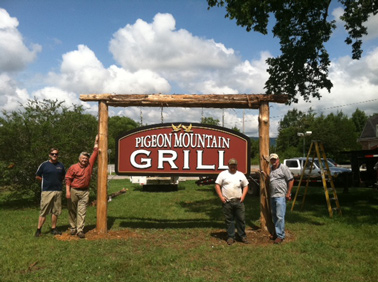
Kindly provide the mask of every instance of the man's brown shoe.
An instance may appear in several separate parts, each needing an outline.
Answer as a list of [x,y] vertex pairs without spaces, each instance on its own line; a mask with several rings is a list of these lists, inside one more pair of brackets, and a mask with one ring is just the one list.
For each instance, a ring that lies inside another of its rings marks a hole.
[[227,240],[227,244],[230,245],[231,245],[236,241],[232,238],[228,238]]
[[278,237],[274,240],[274,244],[281,244],[282,243],[284,239],[282,239]]
[[79,238],[85,238],[85,236],[84,232],[78,232],[77,235]]
[[269,235],[269,239],[272,240],[276,240],[277,236],[275,235]]
[[249,242],[246,237],[242,237],[240,241],[245,244],[249,244]]

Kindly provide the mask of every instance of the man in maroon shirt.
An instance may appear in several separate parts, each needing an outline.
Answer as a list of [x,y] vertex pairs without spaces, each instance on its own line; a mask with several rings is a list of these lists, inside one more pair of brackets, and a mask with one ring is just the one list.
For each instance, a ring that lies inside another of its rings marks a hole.
[[80,238],[85,238],[84,229],[87,206],[89,201],[89,186],[93,167],[98,155],[98,136],[96,136],[93,152],[91,156],[86,152],[82,152],[79,157],[79,162],[71,166],[68,170],[65,177],[66,181],[66,197],[68,200],[69,220],[71,232],[71,236],[76,234]]

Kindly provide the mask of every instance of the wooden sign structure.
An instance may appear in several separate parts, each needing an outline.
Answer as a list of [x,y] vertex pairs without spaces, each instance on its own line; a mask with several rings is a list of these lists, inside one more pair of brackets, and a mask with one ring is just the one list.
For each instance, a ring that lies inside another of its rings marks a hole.
[[[107,169],[108,161],[108,107],[128,107],[132,106],[145,107],[167,107],[208,108],[232,108],[259,109],[259,133],[260,169],[268,174],[269,158],[269,129],[270,125],[269,118],[269,102],[278,103],[287,103],[288,99],[288,95],[250,94],[179,94],[175,95],[155,94],[88,94],[84,95],[80,95],[80,99],[87,102],[94,101],[98,102],[99,106],[99,145],[98,168],[97,209],[97,223],[96,228],[98,233],[107,233],[107,181],[108,173]],[[268,231],[272,234],[274,228],[272,224],[266,180],[260,177],[260,216],[261,228]]]

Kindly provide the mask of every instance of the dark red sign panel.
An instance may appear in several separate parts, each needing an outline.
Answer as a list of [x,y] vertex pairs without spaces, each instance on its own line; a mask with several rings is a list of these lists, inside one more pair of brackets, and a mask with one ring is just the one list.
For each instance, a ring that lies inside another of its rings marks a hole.
[[250,174],[250,161],[249,154],[250,142],[249,138],[245,135],[232,130],[221,127],[192,123],[172,123],[167,124],[158,124],[139,128],[125,133],[117,139],[116,170],[116,174],[135,175],[175,175],[179,176],[190,175],[196,175],[196,176],[217,174],[228,168],[227,165],[229,158],[235,158],[238,162],[238,170],[246,174]]

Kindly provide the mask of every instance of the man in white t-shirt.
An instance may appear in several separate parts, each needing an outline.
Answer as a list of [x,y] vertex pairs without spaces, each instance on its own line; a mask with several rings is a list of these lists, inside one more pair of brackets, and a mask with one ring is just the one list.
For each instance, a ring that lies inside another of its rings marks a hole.
[[236,227],[238,236],[241,242],[248,243],[245,231],[245,211],[244,200],[247,194],[248,188],[248,181],[243,173],[237,170],[237,160],[233,158],[228,161],[228,170],[222,171],[218,176],[215,182],[215,189],[221,201],[228,235],[227,244],[232,245],[235,241],[235,227]]

